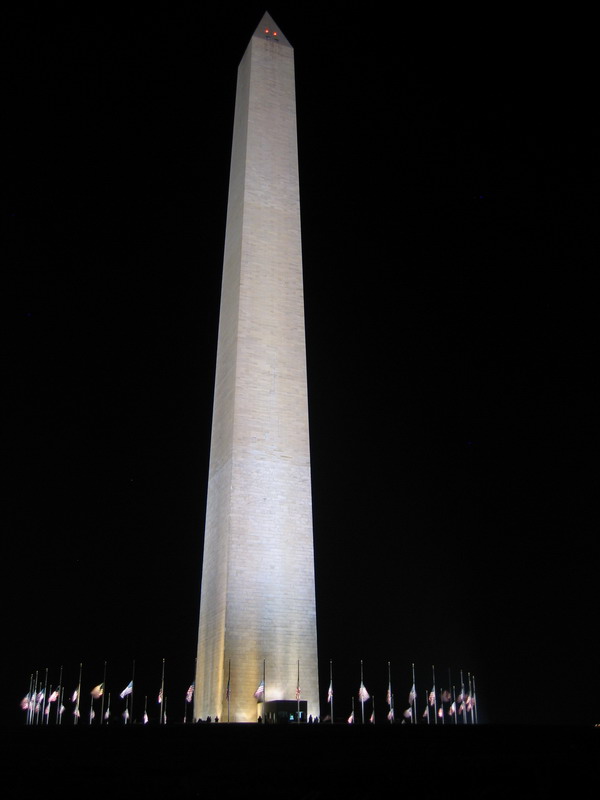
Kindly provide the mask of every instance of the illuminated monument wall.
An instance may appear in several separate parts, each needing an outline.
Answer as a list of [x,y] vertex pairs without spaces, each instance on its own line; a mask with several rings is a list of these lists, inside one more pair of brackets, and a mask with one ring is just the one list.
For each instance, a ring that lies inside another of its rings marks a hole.
[[255,722],[262,709],[253,695],[265,675],[266,701],[296,699],[299,661],[301,695],[311,715],[319,715],[316,618],[302,265],[293,49],[267,14],[249,42],[238,71],[220,315],[202,580],[195,701],[195,718],[218,717],[223,720]]

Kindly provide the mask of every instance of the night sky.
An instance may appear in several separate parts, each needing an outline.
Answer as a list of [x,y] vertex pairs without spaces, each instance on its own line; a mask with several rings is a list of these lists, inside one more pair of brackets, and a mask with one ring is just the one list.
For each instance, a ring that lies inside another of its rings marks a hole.
[[[346,717],[360,682],[360,664],[382,720],[389,662],[397,708],[404,707],[414,662],[421,700],[436,668],[437,689],[459,684],[459,669],[476,676],[480,722],[598,723],[597,571],[597,344],[591,209],[597,202],[590,159],[591,52],[570,21],[529,18],[490,8],[480,17],[457,13],[372,11],[359,3],[273,3],[267,8],[295,49],[321,690],[324,707],[332,658],[337,712]],[[102,680],[104,660],[115,711],[136,659],[136,697],[146,696],[154,717],[164,657],[170,720],[180,722],[194,669],[221,275],[237,65],[266,8],[256,3],[202,5],[187,2],[135,8],[98,6],[96,11],[14,12],[8,23],[5,178],[3,297],[4,477],[2,489],[5,590],[2,719],[23,723],[19,703],[36,669],[56,685],[61,664],[67,693],[74,690],[82,661],[84,694]]]

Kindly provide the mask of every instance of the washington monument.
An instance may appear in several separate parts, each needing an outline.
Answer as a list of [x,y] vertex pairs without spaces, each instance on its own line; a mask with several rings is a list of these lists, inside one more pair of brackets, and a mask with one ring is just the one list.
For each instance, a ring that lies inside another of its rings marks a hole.
[[249,42],[238,71],[224,256],[206,516],[194,712],[196,719],[218,716],[221,721],[256,722],[268,702],[282,700],[307,702],[306,715],[319,716],[317,641],[307,387],[293,48],[267,13]]

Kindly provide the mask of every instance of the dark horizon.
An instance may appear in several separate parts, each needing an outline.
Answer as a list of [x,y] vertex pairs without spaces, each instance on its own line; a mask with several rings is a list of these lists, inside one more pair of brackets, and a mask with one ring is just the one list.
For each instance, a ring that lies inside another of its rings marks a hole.
[[[321,698],[325,702],[332,658],[336,708],[351,710],[364,661],[365,684],[384,714],[388,661],[398,710],[411,688],[413,662],[422,699],[434,664],[438,689],[462,670],[476,676],[481,723],[595,725],[600,710],[593,689],[599,658],[588,628],[596,608],[593,573],[597,560],[592,511],[597,341],[589,246],[591,191],[588,174],[588,49],[565,28],[540,31],[537,20],[515,20],[426,19],[404,11],[391,30],[355,4],[271,4],[267,9],[295,49]],[[129,681],[133,658],[143,694],[157,694],[165,657],[169,701],[180,717],[194,670],[219,301],[237,65],[266,8],[250,3],[205,11],[187,3],[173,11],[33,15],[15,12],[10,22],[8,192],[4,223],[7,242],[8,477],[3,494],[10,575],[5,594],[8,654],[2,718],[22,725],[21,699],[35,670],[85,670],[84,693],[100,682],[105,659],[117,694]]]

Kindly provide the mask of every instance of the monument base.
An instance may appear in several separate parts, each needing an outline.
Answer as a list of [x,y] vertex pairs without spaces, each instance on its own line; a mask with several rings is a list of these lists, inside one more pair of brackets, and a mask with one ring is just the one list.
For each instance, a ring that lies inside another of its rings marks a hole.
[[303,724],[308,722],[307,713],[307,700],[302,700],[298,701],[294,700],[276,700],[258,704],[258,713],[260,721],[268,724]]

